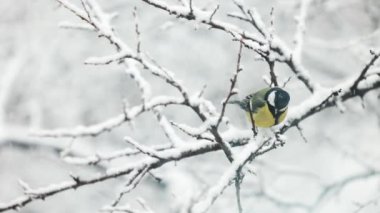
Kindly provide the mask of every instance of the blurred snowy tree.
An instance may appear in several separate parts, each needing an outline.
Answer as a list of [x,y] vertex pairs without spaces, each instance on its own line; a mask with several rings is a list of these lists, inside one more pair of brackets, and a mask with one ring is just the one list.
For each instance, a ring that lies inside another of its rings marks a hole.
[[[11,0],[2,0],[0,23],[1,60],[0,91],[0,211],[17,210],[25,212],[211,212],[376,212],[380,207],[380,151],[379,136],[380,116],[379,101],[380,73],[377,63],[380,56],[379,23],[379,2],[374,0],[226,1],[167,0],[103,1],[88,0],[22,1],[17,6]],[[260,128],[258,136],[253,137],[250,123],[240,109],[226,104],[227,101],[253,92],[260,88],[275,85],[286,88],[291,95],[290,111],[287,120],[267,133]],[[56,23],[65,30],[56,30]]]

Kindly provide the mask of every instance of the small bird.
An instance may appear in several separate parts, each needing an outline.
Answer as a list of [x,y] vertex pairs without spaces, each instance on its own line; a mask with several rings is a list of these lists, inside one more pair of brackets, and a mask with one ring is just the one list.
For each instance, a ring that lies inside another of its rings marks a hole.
[[248,118],[250,122],[253,122],[253,127],[261,127],[266,128],[271,127],[280,123],[284,120],[287,114],[288,105],[290,98],[289,94],[284,90],[278,87],[274,87],[270,88],[265,88],[247,96],[246,98],[241,101],[234,101],[228,102],[234,104],[238,104],[241,108],[247,112]]

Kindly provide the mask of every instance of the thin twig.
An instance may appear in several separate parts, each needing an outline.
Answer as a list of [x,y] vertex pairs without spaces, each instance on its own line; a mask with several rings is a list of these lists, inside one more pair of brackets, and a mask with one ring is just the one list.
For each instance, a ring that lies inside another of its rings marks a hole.
[[373,56],[369,63],[364,67],[360,74],[356,79],[350,88],[350,89],[353,94],[355,94],[356,91],[359,83],[361,81],[365,78],[365,76],[369,69],[373,66],[376,61],[380,56],[380,52],[370,51]]
[[271,85],[276,86],[274,87],[278,87],[278,82],[276,74],[275,75],[274,69],[275,61],[268,57],[267,59],[266,57],[267,62],[269,66],[269,70],[271,78]]
[[219,4],[218,4],[211,14],[209,19],[209,23],[210,21],[211,23],[214,16],[218,10],[219,8]]
[[241,194],[240,192],[241,188],[240,186],[243,180],[243,177],[241,173],[241,169],[238,169],[236,173],[235,184],[236,197],[237,201],[238,209],[239,213],[243,213],[243,210],[241,200]]
[[182,139],[177,135],[172,127],[172,125],[167,119],[164,115],[162,115],[160,111],[156,109],[152,111],[153,112],[159,123],[159,124],[165,135],[173,146],[179,146],[184,143]]
[[140,144],[136,141],[133,139],[129,137],[124,137],[124,141],[132,145],[137,149],[143,153],[151,157],[159,159],[164,159],[164,158],[160,156],[159,152],[157,152],[153,149],[149,147],[144,146]]
[[[160,152],[153,150],[153,152],[149,151],[144,147],[139,151],[149,152],[155,155],[165,156],[165,158],[155,157],[152,158],[146,157],[139,161],[122,168],[111,170],[106,173],[90,178],[80,178],[75,176],[69,181],[38,189],[28,189],[26,195],[16,199],[6,204],[0,204],[0,211],[11,209],[16,209],[38,199],[42,199],[64,191],[95,183],[120,176],[129,174],[140,166],[146,166],[147,170],[159,167],[170,161],[182,160],[182,159],[204,153],[223,149],[229,160],[235,162],[232,155],[231,146],[236,145],[240,146],[246,144],[249,138],[241,137],[234,138],[234,142],[230,144],[230,140],[224,139],[214,124],[209,131],[213,134],[215,142],[199,141],[199,144],[183,146]],[[307,100],[309,105],[305,105],[302,111],[297,115],[290,116],[289,125],[296,125],[303,119],[336,103],[336,98],[332,96],[337,96],[343,101],[356,96],[364,94],[369,91],[380,87],[380,81],[377,76],[371,76],[372,79],[371,84],[364,85],[358,88],[359,83],[365,81],[368,68],[364,73],[359,76],[360,80],[352,85],[357,91],[355,94],[349,93],[349,89],[345,88],[341,94],[336,95],[333,93],[324,100],[321,100],[320,105],[315,105],[315,100],[320,100],[313,97]],[[131,59],[133,60],[152,72],[152,74],[156,75],[165,80],[180,91],[183,96],[180,103],[194,110],[201,120],[205,121],[210,118],[210,113],[206,113],[201,109],[205,106],[205,101],[200,101],[199,104],[191,99],[186,89],[175,79],[160,68],[141,57],[136,57]],[[265,48],[261,49],[261,45],[265,45],[267,41],[259,42],[263,41],[253,35],[247,34],[215,20],[209,20],[208,15],[207,18],[197,17],[197,21],[207,24],[217,29],[227,32],[235,38],[240,39],[244,46],[249,46],[255,50],[265,52]],[[309,76],[305,75],[304,69],[298,64],[292,61],[288,49],[280,43],[270,45],[272,50],[286,58],[285,62],[292,64],[292,69],[296,74],[300,73],[305,84],[311,90],[315,89],[315,83],[311,81]],[[121,122],[119,118],[97,128],[91,129],[91,133],[96,134],[113,129],[114,125],[125,122],[133,116],[139,113],[147,112],[147,109],[153,109],[152,105],[158,104],[147,101],[139,108],[135,108],[137,112],[130,110],[121,117]],[[113,33],[108,34],[99,28],[99,35],[105,37],[121,51],[129,50],[126,45]],[[158,1],[149,1],[154,4],[159,8],[173,12],[172,14],[189,19],[188,14],[182,14],[180,9],[177,12],[175,7],[171,8],[164,5],[160,5]],[[258,150],[254,157],[267,152],[277,147],[277,145],[274,141],[272,145]],[[81,135],[88,130],[87,128],[83,128],[74,133]],[[66,5],[69,8],[77,14],[83,15],[83,11],[78,11]],[[196,14],[200,13],[195,7],[193,10]],[[88,17],[82,16],[88,21]],[[96,27],[100,26],[93,22]],[[110,25],[106,28],[111,29]],[[78,131],[85,129],[86,131]],[[74,135],[72,132],[68,134]],[[317,97],[321,94],[316,94]],[[232,175],[237,175],[233,172]],[[246,162],[244,161],[242,167]]]
[[117,206],[120,202],[124,195],[128,193],[136,187],[141,181],[147,172],[148,172],[149,168],[145,166],[138,170],[134,171],[133,175],[129,179],[125,185],[125,188],[121,191],[117,197],[111,205],[113,207]]
[[190,20],[195,19],[195,17],[193,7],[193,0],[189,0],[189,5],[190,11],[188,15],[187,16],[188,19]]
[[[6,203],[0,203],[0,212],[13,209],[18,209],[30,203],[39,199],[44,199],[46,198],[62,192],[88,185],[125,175],[127,175],[139,168],[143,167],[147,167],[148,171],[152,169],[160,167],[169,162],[176,161],[186,158],[191,157],[213,151],[220,150],[221,148],[220,144],[213,142],[200,142],[196,144],[191,144],[172,150],[168,150],[161,154],[166,155],[171,157],[165,159],[151,158],[145,158],[138,162],[133,163],[123,167],[114,169],[109,169],[106,174],[102,174],[89,178],[84,179],[80,179],[80,181],[76,181],[73,179],[70,181],[65,181],[61,183],[51,185],[32,190],[35,195],[34,197],[28,196],[22,196],[14,199]],[[249,138],[237,140],[232,142],[231,146],[240,146],[248,143]]]
[[199,133],[195,133],[191,131],[190,131],[183,125],[177,123],[173,121],[169,121],[171,125],[172,125],[180,130],[187,135],[194,138],[198,140],[203,140],[214,141],[212,137],[205,134],[204,133],[204,132]]
[[[233,39],[239,40],[243,40],[244,46],[257,52],[258,53],[267,53],[269,49],[270,49],[277,53],[282,59],[290,68],[299,80],[303,82],[303,83],[310,92],[314,92],[319,85],[315,82],[312,79],[309,75],[309,73],[298,61],[294,61],[291,50],[289,49],[281,39],[276,36],[275,37],[272,44],[268,46],[267,36],[268,38],[269,34],[264,25],[259,14],[247,11],[248,15],[250,14],[253,21],[254,19],[255,26],[263,36],[264,38],[257,36],[258,35],[248,33],[244,30],[240,30],[240,28],[224,22],[223,21],[209,20],[209,16],[199,16],[195,18],[199,23],[207,25],[212,28],[220,30],[225,32],[233,37]],[[182,10],[179,10],[178,7],[173,7],[163,3],[157,0],[140,0],[157,8],[165,11],[171,15],[181,18],[189,20],[194,20],[194,17],[188,17],[188,13]],[[197,11],[197,13],[201,11]]]
[[255,122],[253,118],[253,112],[251,106],[251,100],[249,100],[249,107],[248,105],[250,119],[252,127],[253,135],[254,139],[256,137],[258,133],[256,127]]
[[[272,51],[270,50],[269,49],[268,54],[265,58],[269,66],[269,70],[271,78],[271,85],[278,87],[278,82],[277,77],[274,71],[275,62]],[[274,7],[272,7],[270,13],[270,17],[271,17],[270,21],[269,36],[268,40],[269,46],[272,46],[273,41],[274,37],[274,33],[275,29],[274,24]]]
[[274,7],[271,7],[270,16],[270,21],[269,34],[269,38],[266,38],[270,40],[269,41],[270,46],[272,46],[273,38],[274,40],[275,26],[275,22]]
[[137,45],[136,50],[138,55],[140,55],[141,51],[141,36],[140,36],[141,34],[139,29],[138,20],[137,11],[137,7],[134,7],[133,14],[135,22],[135,31],[137,39]]
[[218,120],[216,126],[216,128],[218,128],[224,116],[226,108],[227,105],[229,100],[236,92],[234,91],[238,76],[238,74],[242,71],[240,63],[241,63],[241,59],[242,53],[243,44],[244,43],[240,42],[237,60],[237,63],[235,72],[233,76],[230,80],[230,88],[226,98],[223,100],[222,105],[222,109]]
[[296,126],[295,124],[295,126],[299,132],[301,137],[304,141],[306,144],[308,141],[303,132],[303,130],[298,123]]
[[238,158],[233,162],[228,170],[224,173],[216,184],[208,190],[204,198],[195,203],[192,209],[195,213],[203,213],[207,211],[210,207],[216,200],[232,182],[236,177],[236,172],[241,170],[246,164],[253,160],[269,140],[264,141],[258,146],[253,143],[250,143],[246,145],[242,153],[240,153]]
[[93,22],[90,14],[87,2],[86,2],[83,0],[81,0],[81,3],[84,10],[87,16],[89,22]]

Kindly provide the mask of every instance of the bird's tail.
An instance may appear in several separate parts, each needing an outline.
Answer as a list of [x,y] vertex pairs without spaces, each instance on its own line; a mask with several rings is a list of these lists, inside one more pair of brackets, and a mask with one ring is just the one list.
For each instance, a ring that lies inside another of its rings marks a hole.
[[241,108],[245,110],[246,108],[246,104],[245,106],[244,102],[237,100],[231,100],[233,101],[228,101],[227,104],[236,104],[241,107]]

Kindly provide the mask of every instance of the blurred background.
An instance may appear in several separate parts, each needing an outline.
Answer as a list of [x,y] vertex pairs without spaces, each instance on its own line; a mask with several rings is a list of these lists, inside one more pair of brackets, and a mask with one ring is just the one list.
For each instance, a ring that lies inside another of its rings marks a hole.
[[[100,166],[77,166],[66,163],[61,158],[62,154],[75,153],[85,155],[112,152],[129,146],[121,139],[128,134],[147,145],[161,144],[167,141],[153,113],[146,113],[138,117],[132,124],[126,123],[110,132],[94,137],[67,139],[31,137],[28,133],[30,129],[72,128],[81,125],[97,124],[121,113],[124,100],[131,106],[140,103],[140,93],[133,80],[126,76],[121,66],[114,64],[103,66],[84,65],[84,59],[93,56],[102,56],[114,53],[114,49],[106,40],[99,38],[92,32],[59,28],[59,23],[66,21],[80,23],[79,19],[52,0],[0,0],[0,204],[22,195],[22,189],[18,183],[20,178],[33,188],[68,180],[70,173],[89,175],[103,172],[104,168],[130,163],[122,159]],[[242,201],[245,212],[361,212],[378,213],[380,208],[380,175],[365,175],[369,168],[380,170],[380,90],[374,90],[361,99],[355,98],[345,103],[346,110],[343,114],[335,107],[324,110],[301,123],[306,143],[295,127],[286,133],[288,140],[286,145],[259,158],[254,164],[256,175],[247,176],[242,186]],[[136,36],[134,30],[133,7],[137,7],[141,35],[142,51],[146,52],[160,64],[174,72],[193,93],[199,91],[206,85],[205,98],[211,100],[218,109],[229,88],[229,80],[236,67],[238,45],[225,33],[210,29],[192,22],[180,20],[137,0],[102,1],[98,3],[108,12],[117,12],[118,16],[113,23],[118,34],[131,47],[136,47]],[[304,66],[309,69],[313,79],[326,87],[331,87],[353,76],[357,76],[370,58],[369,49],[380,49],[380,0],[313,0],[306,21],[305,47],[302,56]],[[221,151],[168,164],[154,172],[160,181],[148,175],[140,185],[122,201],[138,209],[141,208],[136,200],[140,197],[156,212],[178,212],[202,191],[213,185],[229,166]],[[19,211],[24,213],[71,212],[76,213],[95,212],[112,202],[123,185],[123,178],[117,178],[55,195],[43,201],[35,201]],[[248,6],[255,7],[268,25],[270,9],[274,6],[275,22],[275,32],[292,48],[296,26],[295,17],[299,12],[300,1],[291,0],[245,1]],[[244,48],[242,63],[244,70],[239,77],[238,84],[240,98],[265,86],[262,76],[268,74],[267,63],[255,60],[256,54]],[[292,96],[290,107],[297,105],[311,95],[287,67],[277,63],[275,69],[281,81],[292,77],[286,88]],[[212,10],[219,3],[220,9],[214,18],[233,23],[247,30],[253,30],[251,26],[227,17],[225,13],[239,11],[230,1],[193,0],[197,7]],[[174,106],[166,108],[163,112],[170,120],[191,125],[198,125],[200,121],[191,111],[183,107]],[[237,212],[234,187],[229,187],[208,212]],[[145,77],[153,84],[154,95],[177,94],[169,86],[143,71]],[[233,124],[242,128],[249,128],[242,112],[231,105],[226,113]],[[174,0],[167,3],[179,4]],[[73,1],[79,6],[81,1]]]

